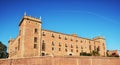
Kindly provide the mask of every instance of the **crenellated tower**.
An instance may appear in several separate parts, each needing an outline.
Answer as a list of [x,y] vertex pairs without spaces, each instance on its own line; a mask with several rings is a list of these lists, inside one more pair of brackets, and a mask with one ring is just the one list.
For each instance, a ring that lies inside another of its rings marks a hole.
[[41,19],[32,17],[30,16],[28,16],[25,14],[22,19],[19,25],[19,32],[20,40],[22,40],[20,43],[21,55],[22,57],[26,57],[39,56],[40,54],[40,48],[41,50],[40,46],[41,34]]

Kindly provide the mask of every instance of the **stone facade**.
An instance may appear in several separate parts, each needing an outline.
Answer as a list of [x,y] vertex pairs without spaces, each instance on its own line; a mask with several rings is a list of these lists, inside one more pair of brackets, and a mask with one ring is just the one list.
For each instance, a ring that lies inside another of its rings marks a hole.
[[20,20],[19,29],[19,35],[14,39],[10,39],[9,42],[9,47],[8,45],[9,49],[8,50],[9,54],[9,58],[16,58],[27,57],[44,56],[70,56],[68,55],[73,56],[80,56],[80,53],[83,52],[90,53],[94,50],[97,50],[99,52],[100,56],[106,56],[106,43],[104,38],[100,36],[96,37],[92,39],[84,38],[80,37],[75,34],[66,34],[58,32],[47,30],[42,29],[41,25],[42,25],[41,19],[36,18],[29,16],[24,15],[21,21]]

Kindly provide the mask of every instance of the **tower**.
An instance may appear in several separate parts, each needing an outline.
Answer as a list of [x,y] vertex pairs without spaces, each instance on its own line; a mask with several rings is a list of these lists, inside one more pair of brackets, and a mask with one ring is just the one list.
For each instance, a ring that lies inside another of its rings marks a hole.
[[104,37],[100,36],[93,38],[94,41],[98,41],[100,43],[98,44],[97,45],[100,50],[100,55],[102,56],[106,56],[106,42]]
[[40,19],[29,16],[28,16],[25,14],[22,19],[19,25],[19,30],[20,42],[21,56],[22,57],[26,57],[39,56],[40,54],[40,47],[41,33],[41,20]]

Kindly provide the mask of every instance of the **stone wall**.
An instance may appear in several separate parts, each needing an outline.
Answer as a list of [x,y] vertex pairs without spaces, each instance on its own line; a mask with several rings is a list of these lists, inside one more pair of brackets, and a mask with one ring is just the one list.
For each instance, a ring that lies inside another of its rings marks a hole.
[[1,59],[0,61],[0,65],[120,65],[120,58],[113,58],[99,57],[69,57],[71,56],[67,57],[59,57],[61,56],[57,57],[58,56],[53,57],[47,56],[43,56],[45,57],[36,57],[26,58],[12,59]]

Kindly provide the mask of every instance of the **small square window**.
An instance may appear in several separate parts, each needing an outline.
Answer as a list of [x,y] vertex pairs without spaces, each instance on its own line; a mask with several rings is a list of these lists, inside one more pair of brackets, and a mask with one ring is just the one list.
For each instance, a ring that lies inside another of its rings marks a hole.
[[55,37],[53,33],[52,35],[53,39]]
[[59,51],[61,51],[61,48],[59,48]]
[[64,50],[67,52],[67,49]]
[[66,36],[65,39],[66,40],[67,40]]
[[34,44],[34,48],[36,49],[37,48],[37,44]]
[[59,39],[61,39],[61,36],[59,34]]
[[37,37],[34,37],[34,42],[37,43]]
[[52,50],[54,50],[54,47],[52,47]]
[[45,36],[45,35],[44,31],[42,35]]

